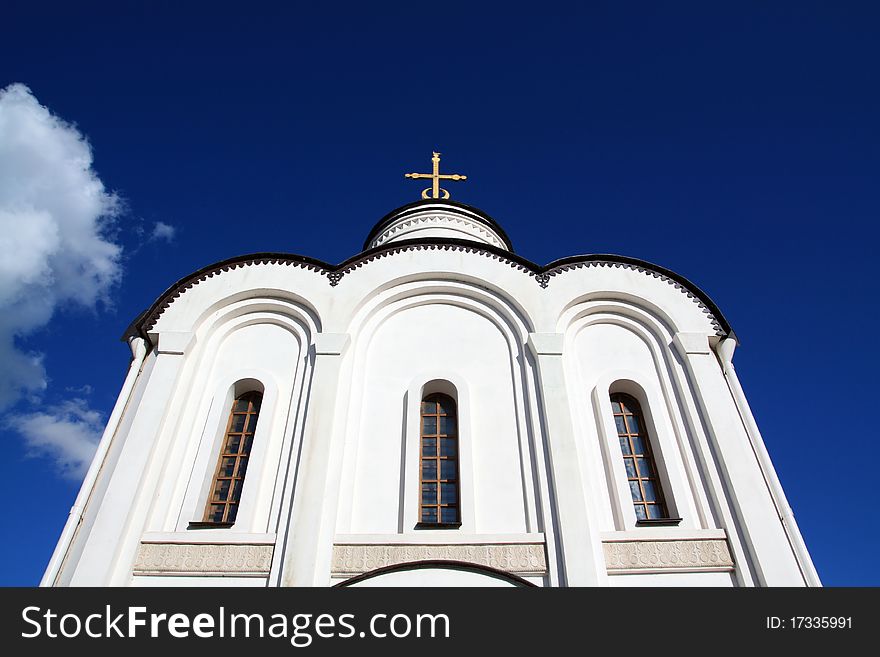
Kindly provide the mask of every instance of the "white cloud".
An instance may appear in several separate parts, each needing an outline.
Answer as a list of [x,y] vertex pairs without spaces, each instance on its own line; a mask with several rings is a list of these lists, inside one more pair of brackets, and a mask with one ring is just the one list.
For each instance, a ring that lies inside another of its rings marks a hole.
[[87,396],[92,394],[93,390],[92,386],[88,384],[83,385],[78,387],[69,386],[65,388],[66,392],[78,394]]
[[85,400],[76,398],[39,412],[8,415],[4,424],[20,433],[24,438],[28,456],[35,457],[47,457],[51,459],[60,475],[72,479],[80,479],[88,468],[103,430],[103,419],[100,413],[89,408]]
[[121,275],[120,258],[122,248],[107,235],[120,209],[119,198],[107,190],[93,169],[91,147],[80,132],[41,105],[25,85],[13,84],[0,91],[0,254],[0,376],[0,410],[8,408],[28,393],[38,393],[46,388],[46,377],[41,354],[21,349],[20,341],[46,325],[60,304],[71,303],[92,309],[99,301],[107,302],[110,291]]
[[[121,276],[121,246],[108,234],[122,206],[117,196],[107,190],[93,169],[91,148],[81,132],[43,107],[25,85],[14,84],[0,90],[0,282],[0,411],[7,410],[24,398],[32,401],[48,387],[43,355],[23,347],[21,342],[49,323],[57,308],[67,304],[90,308],[109,301],[109,293]],[[100,437],[103,423],[100,413],[90,409],[86,401],[80,397],[34,412],[19,412],[7,415],[0,424],[21,434],[29,456],[49,457],[63,476],[77,479],[84,474]]]
[[152,241],[163,240],[169,243],[173,241],[176,232],[176,228],[169,224],[159,221],[155,225],[149,239]]

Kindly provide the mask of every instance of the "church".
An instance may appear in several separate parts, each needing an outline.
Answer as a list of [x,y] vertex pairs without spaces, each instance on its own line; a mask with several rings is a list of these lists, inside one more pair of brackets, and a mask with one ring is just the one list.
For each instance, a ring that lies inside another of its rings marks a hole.
[[171,285],[125,332],[133,360],[88,472],[42,581],[41,586],[698,586],[729,587],[821,585],[733,366],[737,337],[718,307],[699,287],[672,271],[633,257],[578,254],[541,266],[519,256],[501,225],[484,211],[453,200],[442,186],[467,176],[440,174],[440,154],[434,152],[432,173],[405,175],[430,182],[421,199],[388,213],[368,232],[362,252],[337,265],[290,253],[256,253],[208,265]]

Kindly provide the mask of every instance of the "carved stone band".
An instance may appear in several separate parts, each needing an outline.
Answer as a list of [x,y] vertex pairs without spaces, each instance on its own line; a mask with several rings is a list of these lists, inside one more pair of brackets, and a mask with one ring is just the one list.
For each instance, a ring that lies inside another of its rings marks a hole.
[[133,570],[136,575],[152,574],[175,575],[215,575],[266,576],[269,572],[274,546],[266,544],[194,544],[172,543],[140,543]]
[[519,543],[515,544],[444,544],[422,545],[400,544],[334,544],[331,570],[334,576],[354,576],[384,567],[428,560],[445,560],[463,562],[489,567],[519,575],[541,575],[547,572],[546,550],[543,543]]
[[603,542],[603,549],[608,573],[616,573],[628,571],[663,570],[731,570],[734,566],[727,541],[723,539],[693,539],[687,540],[609,541]]

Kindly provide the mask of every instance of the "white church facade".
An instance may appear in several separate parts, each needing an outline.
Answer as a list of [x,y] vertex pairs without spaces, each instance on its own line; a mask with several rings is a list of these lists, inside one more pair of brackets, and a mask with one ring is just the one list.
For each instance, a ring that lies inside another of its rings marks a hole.
[[481,211],[439,195],[435,195],[390,212],[371,230],[362,252],[337,266],[291,254],[263,253],[233,258],[202,269],[172,285],[126,332],[134,358],[100,444],[43,580],[43,586],[819,586],[819,581],[732,365],[736,337],[718,308],[699,288],[671,271],[633,258],[603,255],[569,257],[541,267],[518,256],[499,223]]

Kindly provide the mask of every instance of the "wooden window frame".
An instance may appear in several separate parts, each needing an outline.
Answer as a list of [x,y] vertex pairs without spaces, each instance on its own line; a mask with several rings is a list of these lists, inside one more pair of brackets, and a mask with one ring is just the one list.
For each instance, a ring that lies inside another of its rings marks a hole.
[[[263,393],[257,390],[252,390],[238,395],[233,399],[217,462],[205,505],[202,521],[188,523],[191,529],[233,527],[237,518],[245,478],[253,449],[253,443],[263,399]],[[237,417],[245,417],[239,430],[234,430]],[[233,459],[231,471],[223,467],[227,459]],[[216,508],[222,506],[223,510],[219,520],[215,518]],[[225,495],[218,490],[222,486],[222,482],[228,482]],[[239,406],[243,401],[248,404],[243,411]]]
[[[449,395],[442,393],[432,393],[423,397],[419,406],[419,496],[417,529],[455,529],[461,527],[460,449],[459,441],[458,409],[456,400]],[[448,503],[443,501],[442,490],[445,485],[454,485],[456,502]],[[423,488],[434,484],[436,492],[434,499],[435,503],[425,505],[425,492]],[[454,456],[442,455],[442,439],[454,441]],[[454,463],[454,478],[442,477],[443,461]],[[453,419],[454,433],[441,432],[441,418]],[[425,464],[430,461],[434,463],[434,478],[425,479]],[[455,509],[455,520],[442,521],[443,509]],[[434,509],[436,521],[425,520],[424,509]],[[425,430],[426,418],[434,419],[434,432],[429,433]],[[441,403],[454,410],[452,414],[444,411]],[[433,404],[433,412],[426,412],[427,404]],[[426,441],[434,441],[433,451]]]
[[[610,397],[614,425],[624,464],[624,469],[636,519],[636,526],[659,526],[678,525],[682,519],[671,517],[653,451],[651,437],[648,432],[644,414],[637,399],[627,393],[612,393]],[[650,483],[655,492],[655,498],[652,502],[647,499],[645,482]],[[636,451],[634,438],[642,441],[645,449],[641,452]],[[651,518],[650,506],[659,510],[658,517]],[[633,482],[638,486],[639,500],[635,496],[632,487]],[[628,461],[632,462],[633,477],[627,469]],[[645,517],[640,517],[637,510],[642,507]],[[618,417],[623,420],[623,430],[618,424]],[[616,403],[620,410],[615,410]],[[626,448],[622,442],[626,440]]]

